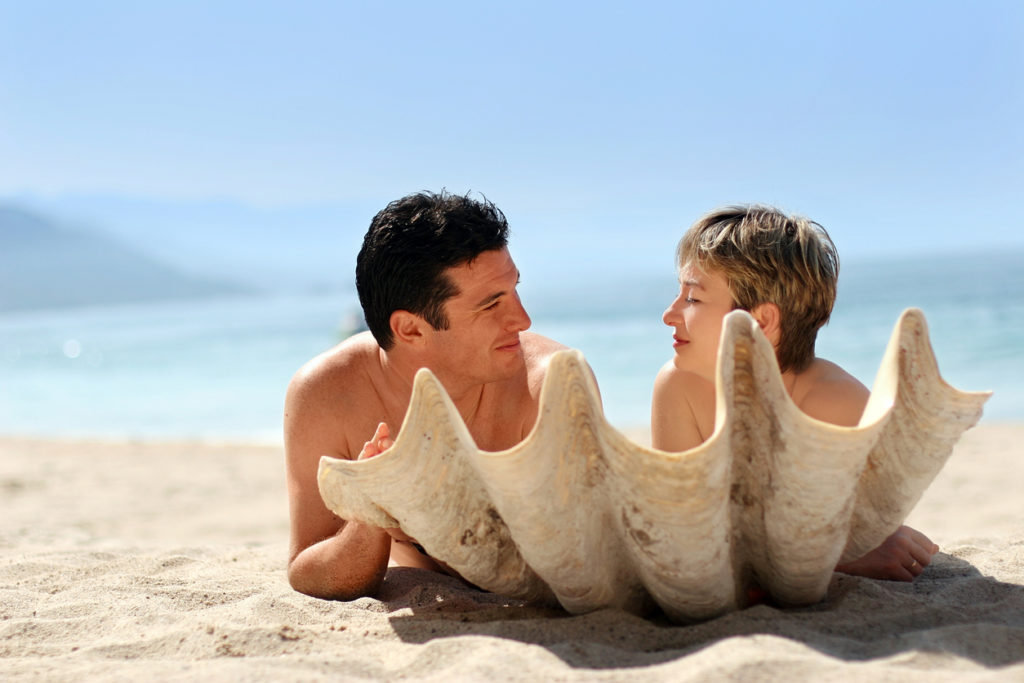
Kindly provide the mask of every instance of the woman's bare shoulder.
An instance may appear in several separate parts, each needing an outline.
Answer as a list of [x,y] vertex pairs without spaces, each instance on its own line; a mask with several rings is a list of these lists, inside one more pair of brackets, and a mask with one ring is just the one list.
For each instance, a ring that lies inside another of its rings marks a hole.
[[794,397],[796,403],[803,412],[816,419],[841,426],[857,426],[870,394],[866,387],[852,375],[835,363],[817,357],[808,370],[801,374],[802,389],[799,395]]

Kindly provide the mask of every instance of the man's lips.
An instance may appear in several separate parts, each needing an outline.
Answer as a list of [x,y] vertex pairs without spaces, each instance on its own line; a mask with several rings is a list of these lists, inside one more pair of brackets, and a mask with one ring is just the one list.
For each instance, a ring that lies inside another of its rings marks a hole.
[[520,341],[517,337],[515,340],[510,341],[498,346],[496,350],[503,351],[510,351],[517,350],[520,346]]

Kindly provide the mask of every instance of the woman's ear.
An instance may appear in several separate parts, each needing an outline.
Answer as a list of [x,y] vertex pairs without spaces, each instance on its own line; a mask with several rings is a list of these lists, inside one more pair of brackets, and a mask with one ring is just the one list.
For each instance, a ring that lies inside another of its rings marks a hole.
[[781,336],[781,313],[779,307],[773,303],[767,302],[756,305],[750,312],[757,322],[767,338],[775,348],[778,346]]
[[423,339],[423,327],[426,323],[421,317],[405,310],[396,310],[392,312],[389,321],[391,330],[397,343],[415,344]]

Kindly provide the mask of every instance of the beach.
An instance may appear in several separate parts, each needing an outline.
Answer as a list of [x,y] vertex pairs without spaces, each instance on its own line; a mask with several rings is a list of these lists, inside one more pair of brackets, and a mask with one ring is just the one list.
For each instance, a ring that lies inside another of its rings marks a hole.
[[0,678],[7,680],[511,680],[598,681],[779,680],[1024,680],[1024,427],[1023,423],[985,422],[966,433],[907,521],[939,543],[941,551],[914,584],[887,582],[835,574],[825,600],[815,606],[794,609],[760,605],[703,623],[679,626],[610,609],[576,616],[477,591],[449,577],[411,569],[390,569],[380,596],[342,603],[313,599],[291,590],[285,575],[288,529],[282,447],[205,441],[83,441],[8,437],[0,439],[0,550]]

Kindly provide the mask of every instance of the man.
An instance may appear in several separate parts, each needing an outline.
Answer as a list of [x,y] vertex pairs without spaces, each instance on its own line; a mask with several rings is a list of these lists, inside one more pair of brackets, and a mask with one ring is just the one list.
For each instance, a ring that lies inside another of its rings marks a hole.
[[373,218],[357,259],[356,286],[369,331],[352,337],[310,361],[298,371],[288,387],[284,420],[290,519],[289,580],[294,589],[315,597],[346,600],[375,593],[389,564],[444,570],[397,530],[386,530],[339,518],[326,508],[318,492],[316,474],[321,455],[351,459],[373,456],[390,446],[390,428],[401,426],[408,406],[415,372],[428,367],[444,385],[479,448],[492,451],[508,449],[526,438],[537,418],[540,392],[549,357],[563,346],[527,331],[531,323],[516,291],[520,275],[507,248],[508,227],[504,215],[492,203],[444,193],[416,193],[393,202]]

